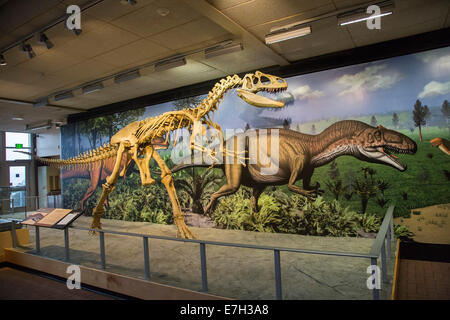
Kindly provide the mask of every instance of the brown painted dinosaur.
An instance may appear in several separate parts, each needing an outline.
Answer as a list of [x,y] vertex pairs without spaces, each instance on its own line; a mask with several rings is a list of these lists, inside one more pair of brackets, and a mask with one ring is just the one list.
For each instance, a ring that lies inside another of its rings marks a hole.
[[[225,157],[224,164],[216,164],[215,166],[222,168],[226,177],[226,183],[216,192],[212,196],[205,210],[209,215],[220,197],[233,194],[239,189],[240,185],[251,187],[253,191],[251,203],[254,210],[258,211],[257,204],[258,198],[267,185],[288,185],[289,190],[306,196],[310,196],[318,193],[319,184],[310,187],[311,178],[315,168],[325,165],[340,156],[349,155],[363,161],[387,165],[391,166],[401,171],[405,171],[406,167],[391,152],[399,153],[414,154],[417,149],[416,143],[405,135],[381,126],[373,127],[360,121],[346,120],[335,123],[317,135],[309,135],[286,129],[251,130],[237,135],[226,141],[227,149],[231,145],[236,147],[239,145],[244,146],[246,154],[249,155],[249,146],[259,146],[260,151],[265,152],[270,159],[270,163],[278,164],[278,170],[272,174],[261,174],[264,167],[259,160],[253,164],[249,163],[243,164],[236,162],[230,163]],[[279,143],[278,155],[271,154],[268,147],[273,136],[272,130],[277,130]],[[210,164],[180,164],[171,169],[173,173],[186,168],[196,166],[210,167]],[[299,180],[303,180],[303,188],[294,184]],[[261,136],[264,142],[260,144]],[[263,163],[269,164],[268,160]]]
[[441,151],[448,155],[450,155],[450,141],[446,139],[442,138],[435,138],[431,140],[430,141],[434,147],[438,147]]
[[[77,168],[73,170],[66,170],[62,171],[61,176],[61,180],[72,179],[90,179],[90,184],[83,197],[81,201],[81,211],[84,211],[84,204],[93,194],[97,188],[106,182],[106,178],[113,172],[115,160],[110,158],[102,160],[97,164],[93,167]],[[123,156],[120,166],[120,170],[124,170],[123,169],[127,161],[126,156]],[[106,199],[104,204],[108,205],[108,201]]]

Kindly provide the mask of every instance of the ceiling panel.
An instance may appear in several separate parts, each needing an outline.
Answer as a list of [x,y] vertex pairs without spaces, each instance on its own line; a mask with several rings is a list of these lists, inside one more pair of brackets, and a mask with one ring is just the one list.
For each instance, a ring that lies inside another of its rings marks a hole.
[[[125,30],[127,30],[143,37],[148,37],[154,34],[156,34],[201,17],[201,15],[183,2],[175,0],[155,0],[155,2],[139,10],[113,20],[110,23]],[[168,9],[170,13],[166,16],[160,16],[156,10],[161,8]]]
[[165,47],[175,50],[192,46],[193,43],[197,44],[226,35],[228,32],[213,22],[206,18],[201,18],[187,23],[178,28],[174,28],[147,38]]
[[314,1],[306,0],[285,0],[281,1],[265,0],[261,0],[248,2],[226,9],[222,10],[223,13],[243,26],[248,27],[265,23],[279,19],[283,19],[289,16],[299,14],[332,4],[331,0],[318,0]]

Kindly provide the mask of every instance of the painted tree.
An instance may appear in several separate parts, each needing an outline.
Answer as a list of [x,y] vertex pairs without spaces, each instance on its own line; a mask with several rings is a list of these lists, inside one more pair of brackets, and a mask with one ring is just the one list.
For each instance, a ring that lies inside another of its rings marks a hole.
[[286,129],[290,129],[290,125],[292,121],[292,119],[288,118],[286,119],[284,119],[283,124],[283,128]]
[[377,120],[374,114],[371,118],[370,123],[372,126],[376,127],[377,125]]
[[424,108],[424,114],[425,114],[424,116],[426,127],[428,127],[431,117],[431,113],[427,105],[425,105]]
[[392,122],[394,126],[395,129],[398,129],[399,118],[397,113],[394,112],[393,115]]
[[312,134],[316,134],[316,128],[314,124],[313,124],[311,128],[311,132]]
[[426,115],[426,110],[422,104],[420,100],[417,100],[414,106],[413,115],[413,120],[416,127],[418,127],[419,131],[419,137],[420,143],[422,140],[422,135],[421,130],[422,126],[426,124],[426,119],[425,121]]
[[443,103],[441,110],[442,113],[446,120],[447,125],[450,115],[450,105],[448,101],[446,99]]
[[246,125],[244,129],[244,131],[248,131],[251,127],[250,127],[249,123],[246,123]]

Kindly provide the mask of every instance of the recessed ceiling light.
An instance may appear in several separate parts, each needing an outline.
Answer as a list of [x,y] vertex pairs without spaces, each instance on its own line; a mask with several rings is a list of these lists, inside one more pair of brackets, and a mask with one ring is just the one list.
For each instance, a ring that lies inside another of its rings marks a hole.
[[374,4],[380,8],[380,13],[376,16],[367,13],[367,7],[362,7],[351,11],[342,13],[337,16],[338,25],[343,26],[372,19],[381,17],[393,14],[395,6],[394,1],[390,0],[379,2]]
[[21,117],[14,117],[10,119],[17,121],[21,121],[25,119]]
[[6,60],[5,59],[3,54],[0,54],[0,65],[2,66],[6,66],[7,64]]
[[184,56],[180,57],[178,57],[161,61],[156,63],[155,66],[155,71],[159,72],[178,67],[186,65],[186,60]]
[[133,71],[127,72],[116,76],[114,79],[114,81],[116,84],[131,80],[135,79],[141,76],[139,70],[135,70]]
[[311,26],[306,26],[300,23],[296,23],[277,28],[271,28],[270,33],[265,36],[265,44],[271,44],[307,35],[311,33]]
[[156,11],[159,15],[163,17],[167,16],[170,12],[170,10],[166,8],[158,8]]

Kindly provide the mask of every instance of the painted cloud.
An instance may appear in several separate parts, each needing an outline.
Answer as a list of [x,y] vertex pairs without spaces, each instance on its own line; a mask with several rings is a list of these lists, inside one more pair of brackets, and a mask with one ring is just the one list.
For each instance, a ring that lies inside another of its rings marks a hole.
[[376,90],[389,88],[396,83],[401,79],[401,74],[395,71],[389,72],[382,72],[386,67],[386,65],[372,65],[367,67],[363,71],[353,74],[346,74],[337,79],[336,82],[343,87],[343,91],[338,94],[341,96],[347,94],[355,93],[359,93],[362,91],[376,91]]
[[435,81],[431,81],[426,85],[425,86],[423,90],[418,96],[419,98],[434,97],[432,96],[444,95],[450,93],[450,81],[442,83],[442,82]]
[[298,99],[303,100],[310,99],[319,98],[323,96],[323,92],[318,90],[312,90],[309,85],[304,85],[296,88],[292,91],[291,92],[295,99]]

